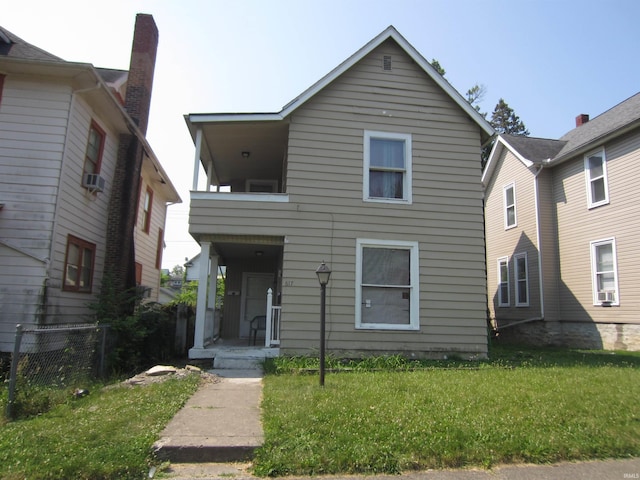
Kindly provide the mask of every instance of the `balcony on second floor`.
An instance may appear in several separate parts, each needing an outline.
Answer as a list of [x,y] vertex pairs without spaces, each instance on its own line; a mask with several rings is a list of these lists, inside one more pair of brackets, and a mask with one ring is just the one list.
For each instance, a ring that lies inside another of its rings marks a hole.
[[196,148],[190,211],[190,232],[195,235],[208,233],[212,225],[217,225],[216,232],[225,224],[230,233],[242,234],[243,226],[257,228],[265,218],[275,221],[290,209],[286,187],[286,164],[289,124],[277,114],[192,114],[185,117]]

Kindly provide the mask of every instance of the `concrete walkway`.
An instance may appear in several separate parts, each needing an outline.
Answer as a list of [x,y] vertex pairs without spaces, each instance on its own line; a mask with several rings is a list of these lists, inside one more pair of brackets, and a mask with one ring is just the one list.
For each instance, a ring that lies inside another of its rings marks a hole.
[[263,444],[263,434],[260,415],[260,406],[262,390],[262,371],[257,369],[250,370],[216,370],[210,371],[218,376],[218,381],[203,384],[169,423],[161,434],[161,439],[154,445],[159,458],[174,463],[202,463],[247,461],[251,459],[255,449]]
[[[149,477],[177,480],[203,480],[208,479],[259,480],[251,474],[251,460],[254,450],[262,444],[264,439],[260,416],[260,405],[262,390],[262,370],[213,370],[219,381],[203,384],[161,433],[161,438],[156,444],[157,453],[160,458],[171,462],[169,467],[161,472],[150,472]],[[490,470],[470,469],[411,472],[401,475],[338,476],[319,477],[325,480],[347,479],[352,480],[561,480],[576,478],[583,480],[597,480],[640,479],[640,458],[624,460],[613,460],[570,463],[566,462],[552,465],[516,465],[498,466]],[[298,480],[304,477],[288,477],[287,480]]]

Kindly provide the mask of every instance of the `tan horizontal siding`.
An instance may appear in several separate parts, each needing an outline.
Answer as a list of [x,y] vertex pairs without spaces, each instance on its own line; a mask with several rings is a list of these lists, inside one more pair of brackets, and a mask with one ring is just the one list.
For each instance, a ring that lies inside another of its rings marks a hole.
[[[604,322],[627,323],[640,323],[637,313],[640,309],[640,284],[637,280],[640,275],[640,251],[637,246],[640,235],[640,224],[637,220],[637,205],[640,197],[634,175],[630,175],[640,160],[640,133],[636,131],[605,145],[610,203],[593,209],[587,209],[586,181],[584,171],[584,161],[582,156],[553,169],[556,180],[554,184],[559,226],[558,231],[562,289],[561,314],[563,319]],[[616,238],[620,296],[620,306],[607,309],[593,305],[590,242],[607,238]]]

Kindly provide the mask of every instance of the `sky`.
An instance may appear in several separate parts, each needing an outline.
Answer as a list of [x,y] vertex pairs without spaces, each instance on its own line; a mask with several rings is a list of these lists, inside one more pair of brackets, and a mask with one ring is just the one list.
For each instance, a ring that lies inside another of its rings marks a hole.
[[250,112],[279,112],[284,106],[392,24],[427,60],[437,59],[446,72],[446,79],[462,94],[476,84],[485,86],[486,94],[480,103],[481,111],[491,113],[500,98],[505,100],[535,137],[557,138],[575,127],[575,116],[586,112],[592,118],[640,91],[640,0],[208,0],[112,0],[105,2],[81,0],[23,0],[2,6],[1,25],[24,40],[66,60],[93,64],[97,67],[128,69],[136,13],[153,14],[160,35],[147,139],[181,197],[182,203],[168,207],[163,268],[172,268],[199,253],[199,247],[188,233],[189,192],[192,184],[195,148],[183,119],[187,113]]

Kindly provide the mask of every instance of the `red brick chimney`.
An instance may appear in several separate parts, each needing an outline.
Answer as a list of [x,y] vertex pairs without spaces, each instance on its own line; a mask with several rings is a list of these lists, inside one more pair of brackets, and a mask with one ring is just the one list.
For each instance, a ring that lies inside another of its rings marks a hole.
[[[119,135],[118,155],[115,168],[109,204],[103,289],[108,288],[123,298],[133,298],[128,293],[136,286],[134,233],[143,158],[143,147],[136,135],[128,133]],[[137,14],[125,98],[125,110],[145,135],[148,123],[158,38],[158,31],[152,16],[147,14]],[[135,306],[128,301],[116,306],[121,314],[130,314]]]
[[138,14],[136,18],[134,35],[131,54],[125,101],[125,108],[144,134],[146,134],[148,122],[154,73],[159,34],[156,25],[152,16],[148,14]]
[[576,127],[578,127],[588,122],[589,120],[589,115],[587,114],[581,114],[577,116],[575,120],[576,124]]

